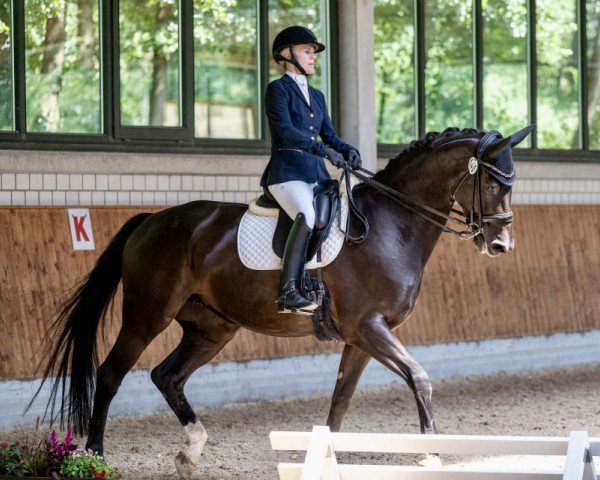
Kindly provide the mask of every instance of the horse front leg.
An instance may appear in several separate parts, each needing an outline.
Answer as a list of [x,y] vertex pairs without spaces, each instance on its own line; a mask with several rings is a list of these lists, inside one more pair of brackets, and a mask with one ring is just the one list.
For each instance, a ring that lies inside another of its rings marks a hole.
[[[404,379],[413,392],[416,401],[419,417],[421,434],[434,434],[436,430],[433,417],[432,402],[432,387],[427,373],[410,354],[390,329],[382,315],[375,314],[359,321],[357,326],[356,335],[352,343]],[[439,456],[435,454],[429,454],[420,464],[430,466],[436,466],[440,464]]]
[[371,357],[367,353],[352,345],[346,344],[343,351],[341,359],[336,383],[332,398],[330,410],[327,421],[327,425],[333,431],[339,431],[344,417],[350,405],[351,400],[361,375]]

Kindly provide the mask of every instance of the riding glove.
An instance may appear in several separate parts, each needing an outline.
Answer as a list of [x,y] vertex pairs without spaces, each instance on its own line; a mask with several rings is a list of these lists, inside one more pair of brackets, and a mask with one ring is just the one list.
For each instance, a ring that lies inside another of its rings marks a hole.
[[329,159],[330,161],[335,167],[340,168],[345,165],[345,161],[343,155],[330,147],[326,147],[326,153],[325,157]]
[[347,156],[348,165],[354,170],[359,169],[362,165],[362,161],[359,153],[356,149],[352,149],[348,151]]

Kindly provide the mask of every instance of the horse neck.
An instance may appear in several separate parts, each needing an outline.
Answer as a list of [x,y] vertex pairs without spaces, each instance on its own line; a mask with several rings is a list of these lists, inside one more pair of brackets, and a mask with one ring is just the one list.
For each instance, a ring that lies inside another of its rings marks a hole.
[[467,172],[467,163],[470,156],[467,148],[456,147],[452,149],[434,150],[428,148],[424,151],[407,160],[404,165],[392,165],[382,172],[380,178],[381,182],[402,193],[424,204],[437,209],[445,213],[449,212],[452,206],[451,197],[461,180]]
[[[449,214],[453,204],[451,197],[467,171],[467,163],[469,156],[469,149],[461,148],[436,151],[428,149],[401,166],[386,169],[378,178],[381,182],[423,204],[431,207],[445,214]],[[424,267],[442,233],[441,228],[420,218],[418,215],[391,201],[386,201],[383,196],[377,203],[379,208],[390,210],[390,218],[395,218],[398,222],[397,229],[408,221],[415,237],[420,239],[421,256]],[[423,212],[440,223],[445,224],[445,219]]]

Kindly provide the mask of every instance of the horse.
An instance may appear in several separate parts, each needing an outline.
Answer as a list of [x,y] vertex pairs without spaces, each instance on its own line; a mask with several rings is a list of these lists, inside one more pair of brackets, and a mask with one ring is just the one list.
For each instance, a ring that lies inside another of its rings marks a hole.
[[[175,320],[184,331],[180,342],[173,352],[151,371],[151,378],[185,429],[186,445],[174,459],[180,478],[190,478],[198,463],[208,435],[184,394],[184,386],[191,374],[216,356],[241,328],[273,336],[300,337],[312,334],[311,319],[305,315],[277,313],[275,300],[279,276],[277,271],[254,271],[243,266],[236,250],[236,230],[247,205],[206,201],[195,201],[153,213],[141,213],[127,220],[57,317],[52,327],[56,340],[50,351],[42,382],[53,376],[49,407],[53,416],[58,400],[61,424],[65,418],[79,435],[88,435],[86,447],[102,455],[105,427],[110,404],[123,379],[152,340]],[[421,213],[394,201],[382,191],[362,182],[353,188],[354,202],[369,221],[369,235],[360,243],[344,245],[337,258],[322,271],[329,292],[331,315],[344,345],[327,421],[331,431],[339,431],[359,379],[372,357],[403,379],[414,393],[422,434],[436,433],[432,409],[432,386],[427,374],[392,332],[412,313],[420,290],[424,269],[443,230]],[[511,188],[492,175],[496,158],[509,159],[512,167],[512,148],[530,133],[532,125],[504,138],[498,134],[479,152],[486,131],[450,128],[440,132],[431,132],[410,144],[373,177],[381,185],[447,216],[456,202],[471,219],[478,213],[484,219],[471,237],[479,252],[494,256],[513,250]],[[98,367],[97,334],[102,331],[107,310],[121,281],[123,286],[122,327],[104,362]]]

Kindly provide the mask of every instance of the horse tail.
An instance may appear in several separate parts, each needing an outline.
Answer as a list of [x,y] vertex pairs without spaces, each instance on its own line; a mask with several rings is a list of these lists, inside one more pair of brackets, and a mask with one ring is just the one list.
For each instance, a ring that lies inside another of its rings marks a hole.
[[[122,259],[125,243],[134,231],[151,213],[141,213],[129,219],[111,241],[105,251],[101,254],[92,270],[83,280],[71,298],[65,302],[56,320],[48,330],[46,338],[57,338],[53,346],[49,344],[44,358],[49,355],[49,360],[45,368],[41,384],[25,410],[29,410],[48,378],[55,373],[48,402],[45,409],[44,420],[50,412],[50,421],[55,422],[57,415],[62,426],[66,417],[67,425],[72,426],[77,434],[83,435],[88,431],[91,415],[92,400],[95,389],[95,373],[98,366],[97,335],[99,328],[103,331],[104,321],[122,276]],[[60,401],[60,408],[56,417],[56,402]],[[70,382],[66,381],[70,371]]]

